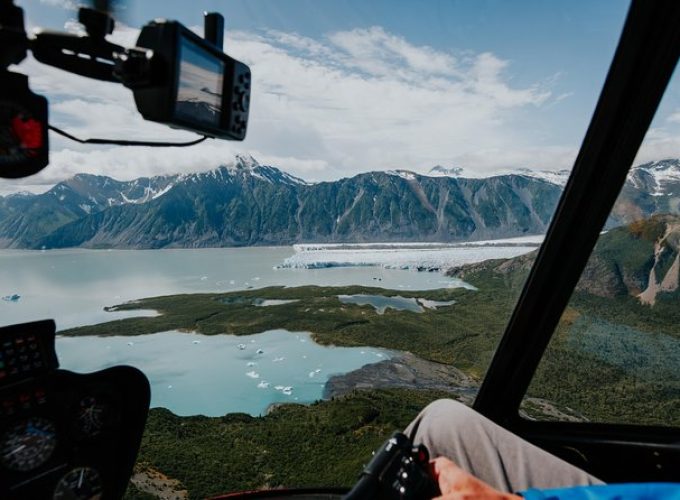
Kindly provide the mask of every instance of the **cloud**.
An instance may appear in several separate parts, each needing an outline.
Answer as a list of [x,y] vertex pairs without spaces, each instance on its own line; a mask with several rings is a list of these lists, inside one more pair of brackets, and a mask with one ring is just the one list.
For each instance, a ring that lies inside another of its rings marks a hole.
[[44,4],[49,6],[62,8],[66,10],[72,10],[74,11],[78,9],[79,3],[74,0],[40,0],[40,4]]
[[[671,128],[661,127],[653,127],[649,129],[634,161],[634,165],[667,158],[676,158],[680,157],[680,132],[676,125]],[[670,122],[674,122],[672,115],[665,120]]]
[[[437,164],[462,166],[483,173],[518,166],[554,169],[569,167],[575,155],[573,147],[537,143],[535,138],[541,135],[540,120],[528,120],[525,115],[555,102],[548,80],[522,86],[512,84],[512,63],[489,52],[474,54],[461,51],[460,55],[413,43],[380,27],[334,32],[319,40],[279,31],[244,32],[229,31],[226,43],[229,54],[250,64],[254,78],[250,125],[246,142],[212,141],[187,149],[109,148],[78,145],[51,134],[51,165],[31,182],[35,184],[53,182],[78,172],[102,173],[121,178],[208,169],[229,161],[234,153],[250,153],[260,160],[284,168],[292,174],[311,180],[327,180],[370,170],[401,168],[425,171]],[[143,120],[137,113],[131,92],[120,85],[94,81],[42,65],[29,58],[20,70],[30,74],[33,90],[50,98],[51,122],[81,137],[103,137],[186,141],[194,135]],[[133,45],[139,31],[119,24],[113,40],[127,46]]]
[[680,109],[678,109],[668,116],[666,120],[669,122],[674,123],[680,123]]

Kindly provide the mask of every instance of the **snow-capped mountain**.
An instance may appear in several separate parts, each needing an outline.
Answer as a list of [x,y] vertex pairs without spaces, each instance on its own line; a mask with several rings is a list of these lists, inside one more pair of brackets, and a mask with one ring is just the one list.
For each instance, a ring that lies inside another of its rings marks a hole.
[[659,161],[651,162],[640,165],[631,169],[628,175],[628,180],[635,188],[649,193],[653,196],[680,196],[680,159],[665,159]]
[[[570,174],[569,170],[552,171],[546,170],[533,170],[526,168],[519,168],[519,169],[500,172],[493,175],[520,175],[546,181],[559,186],[564,186]],[[429,170],[427,176],[438,177],[467,178],[485,178],[479,174],[468,171],[461,167],[455,167],[449,168],[438,165]]]
[[447,168],[441,165],[437,165],[430,169],[428,173],[429,176],[438,177],[438,176],[459,177],[464,177],[464,169],[460,167]]
[[538,171],[525,168],[520,168],[514,173],[542,180],[561,186],[565,186],[570,174],[570,170],[565,169],[557,171],[539,170]]
[[271,166],[261,165],[251,156],[240,156],[212,171],[121,182],[104,176],[77,176],[59,184],[46,193],[16,201],[0,197],[0,247],[58,248],[74,246],[140,248],[291,244],[300,242],[453,241],[517,236],[544,232],[560,193],[558,186],[517,175],[499,176],[488,179],[473,179],[425,176],[408,171],[371,172],[331,182],[311,184]]
[[[484,178],[469,175],[460,168],[434,167],[427,176],[407,170],[365,173],[335,181],[312,184],[273,167],[261,164],[251,156],[238,156],[230,162],[206,172],[120,181],[104,176],[81,174],[62,182],[40,195],[22,194],[0,197],[0,247],[33,248],[57,248],[74,246],[140,248],[291,244],[305,242],[374,242],[453,241],[503,238],[543,233],[546,229],[569,172],[517,170],[511,173]],[[679,213],[678,194],[680,190],[680,160],[665,160],[638,166],[633,170],[608,223],[609,228],[654,213]]]
[[234,161],[220,166],[212,170],[204,172],[178,175],[175,179],[175,183],[180,182],[190,182],[192,183],[201,182],[208,179],[225,182],[231,182],[238,179],[243,180],[250,178],[262,180],[266,182],[275,184],[278,183],[290,185],[310,185],[313,184],[287,173],[274,167],[260,164],[256,159],[249,155],[236,155]]
[[86,213],[117,205],[145,203],[165,194],[176,182],[178,176],[161,176],[140,178],[130,181],[119,181],[109,177],[86,174],[79,174],[58,184],[46,193],[59,198],[63,202],[76,200]]

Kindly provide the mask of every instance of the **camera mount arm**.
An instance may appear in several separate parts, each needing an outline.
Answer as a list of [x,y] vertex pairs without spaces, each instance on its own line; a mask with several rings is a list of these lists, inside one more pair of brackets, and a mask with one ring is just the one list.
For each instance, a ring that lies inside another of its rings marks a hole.
[[[115,22],[109,12],[109,0],[92,0],[95,8],[79,8],[78,19],[85,31],[84,35],[42,30],[30,38],[25,32],[23,10],[14,4],[14,0],[0,0],[0,83],[6,100],[0,100],[0,177],[9,178],[24,177],[38,172],[49,163],[48,129],[83,144],[111,144],[125,146],[177,147],[194,145],[208,138],[216,138],[241,141],[245,138],[250,107],[251,75],[249,66],[222,52],[224,19],[219,13],[205,13],[205,37],[200,37],[177,21],[155,20],[142,27],[136,47],[126,48],[108,41],[107,36],[113,33]],[[122,84],[132,90],[137,109],[144,119],[200,134],[203,138],[187,142],[153,142],[118,139],[80,139],[48,123],[48,100],[31,92],[26,75],[7,70],[10,65],[18,64],[25,59],[29,50],[39,62],[89,78]]]
[[83,76],[99,80],[114,82],[120,82],[114,73],[115,61],[115,55],[126,51],[123,47],[107,41],[105,37],[113,32],[115,24],[113,19],[108,13],[89,8],[81,7],[78,13],[78,20],[85,27],[86,35],[79,35],[50,31],[39,31],[30,42],[30,48],[35,58],[41,62]]

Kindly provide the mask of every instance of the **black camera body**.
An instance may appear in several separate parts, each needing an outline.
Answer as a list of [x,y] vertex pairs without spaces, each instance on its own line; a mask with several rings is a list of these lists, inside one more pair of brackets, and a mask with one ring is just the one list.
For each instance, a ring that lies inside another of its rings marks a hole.
[[396,432],[388,439],[374,455],[372,459],[364,469],[357,483],[345,497],[344,500],[363,500],[367,499],[394,500],[429,499],[439,495],[439,488],[429,473],[429,453],[425,445],[414,446],[408,437],[401,433]]
[[[249,114],[251,87],[251,72],[247,65],[222,52],[224,18],[218,13],[205,13],[205,39],[175,21],[156,20],[143,27],[135,47],[127,49],[105,39],[114,31],[115,23],[107,9],[102,10],[80,7],[77,18],[85,29],[85,33],[76,34],[41,30],[31,39],[26,34],[22,9],[14,5],[14,0],[0,0],[0,83],[3,93],[0,103],[0,178],[17,178],[35,174],[49,163],[48,128],[72,140],[85,144],[113,144],[125,146],[154,146],[161,147],[194,145],[207,137],[239,141],[245,139]],[[204,137],[196,141],[176,143],[93,138],[82,140],[67,133],[48,123],[48,104],[46,99],[31,92],[26,76],[8,70],[10,65],[20,63],[30,50],[37,61],[77,74],[98,80],[121,83],[132,90],[137,108],[143,118],[200,134]]]
[[[0,86],[4,95],[0,98],[0,177],[11,178],[19,178],[35,174],[44,168],[48,163],[49,144],[48,139],[48,104],[47,99],[34,93],[29,89],[28,78],[24,75],[7,71],[0,70]],[[11,96],[10,100],[5,96]]]
[[250,99],[251,75],[248,66],[223,53],[220,47],[198,36],[177,21],[154,21],[143,27],[138,39],[136,50],[152,50],[150,79],[143,85],[129,84],[133,91],[137,109],[145,119],[166,124],[172,127],[191,130],[206,136],[235,140],[243,140],[246,134]]

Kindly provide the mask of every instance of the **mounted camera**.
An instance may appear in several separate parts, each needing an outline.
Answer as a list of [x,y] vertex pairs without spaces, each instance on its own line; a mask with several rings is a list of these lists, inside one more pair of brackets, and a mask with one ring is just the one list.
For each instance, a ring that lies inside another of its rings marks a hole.
[[6,0],[0,0],[0,87],[2,91],[0,98],[0,177],[11,178],[25,177],[38,172],[48,164],[48,105],[46,99],[31,92],[27,76],[6,70],[10,65],[19,63],[26,57],[28,42],[24,28],[23,10]]
[[[24,27],[23,11],[10,0],[0,0],[0,83],[4,94],[0,104],[0,177],[12,178],[30,176],[48,165],[48,128],[77,142],[95,144],[112,144],[128,146],[186,146],[195,144],[209,137],[230,140],[243,140],[246,136],[250,103],[251,75],[248,66],[222,52],[224,20],[220,13],[205,14],[205,38],[200,37],[176,21],[155,20],[142,28],[136,47],[127,49],[106,40],[106,36],[114,32],[115,22],[108,12],[108,2],[99,1],[101,9],[80,8],[78,18],[87,34],[81,35],[51,31],[39,31],[32,40],[27,37]],[[28,49],[42,63],[94,79],[121,83],[132,90],[138,111],[146,119],[200,134],[204,138],[186,143],[173,143],[104,139],[79,139],[48,124],[47,100],[30,92],[27,76],[6,70],[12,64],[19,64],[26,56]]]
[[369,499],[386,500],[414,500],[429,499],[440,495],[438,486],[428,472],[429,454],[427,448],[423,445],[414,446],[410,439],[402,433],[395,432],[381,447],[365,467],[358,481],[343,500],[365,500]]
[[145,119],[223,139],[243,140],[246,133],[250,98],[251,74],[248,66],[221,52],[223,33],[223,17],[218,14],[205,14],[206,39],[201,38],[178,22],[172,21],[154,21],[144,26],[137,41],[137,47],[117,56],[116,73],[126,86],[132,89],[138,110]]

